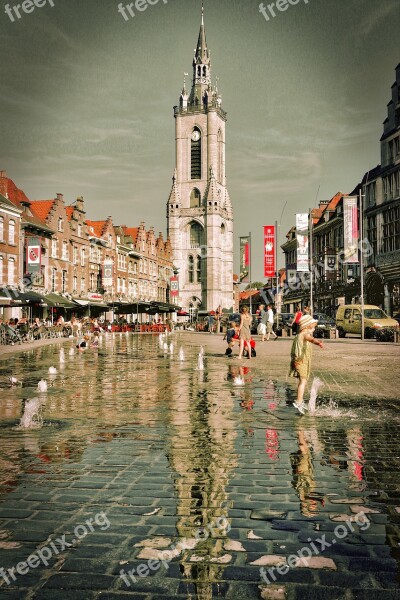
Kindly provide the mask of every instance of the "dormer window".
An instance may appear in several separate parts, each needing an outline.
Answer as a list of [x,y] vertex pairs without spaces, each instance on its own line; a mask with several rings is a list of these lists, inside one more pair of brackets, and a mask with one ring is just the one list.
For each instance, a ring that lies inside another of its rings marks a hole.
[[64,228],[63,227],[63,220],[61,216],[58,220],[58,230],[59,232],[63,232]]

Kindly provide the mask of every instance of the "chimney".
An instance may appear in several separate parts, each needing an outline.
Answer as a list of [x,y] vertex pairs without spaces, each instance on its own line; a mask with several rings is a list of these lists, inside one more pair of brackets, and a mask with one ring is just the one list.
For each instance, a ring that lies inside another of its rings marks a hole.
[[59,193],[56,194],[56,199],[62,201],[63,203],[64,199],[63,194]]

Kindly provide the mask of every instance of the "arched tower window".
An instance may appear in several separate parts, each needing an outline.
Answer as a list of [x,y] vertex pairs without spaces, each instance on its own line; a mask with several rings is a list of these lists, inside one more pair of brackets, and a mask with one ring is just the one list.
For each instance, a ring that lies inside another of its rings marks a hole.
[[196,273],[196,278],[198,283],[200,283],[202,279],[202,258],[201,256],[197,256]]
[[206,77],[207,75],[207,67],[205,66],[203,66],[203,77]]
[[191,255],[189,255],[188,260],[188,282],[190,283],[194,283],[194,257]]
[[220,129],[218,132],[217,142],[218,146],[218,181],[222,183],[223,175],[223,139],[222,132]]
[[197,69],[197,73],[200,78],[201,75],[201,66],[198,66]]
[[191,179],[201,179],[201,133],[198,128],[194,128],[191,137]]
[[193,222],[190,227],[190,247],[193,248],[198,248],[202,246],[203,244],[203,229],[201,225],[199,223]]
[[190,200],[190,208],[193,208],[200,207],[201,201],[201,196],[200,191],[196,188],[194,188],[191,193]]

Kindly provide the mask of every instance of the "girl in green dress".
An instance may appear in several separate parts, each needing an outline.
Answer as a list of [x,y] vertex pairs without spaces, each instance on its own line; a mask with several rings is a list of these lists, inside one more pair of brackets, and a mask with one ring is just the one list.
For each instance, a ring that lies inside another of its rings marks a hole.
[[310,376],[311,368],[312,344],[318,345],[322,349],[324,343],[312,337],[317,321],[309,315],[304,315],[299,322],[299,332],[294,339],[291,351],[291,360],[289,376],[299,378],[297,393],[297,400],[294,405],[303,415],[307,409],[303,401],[305,389]]

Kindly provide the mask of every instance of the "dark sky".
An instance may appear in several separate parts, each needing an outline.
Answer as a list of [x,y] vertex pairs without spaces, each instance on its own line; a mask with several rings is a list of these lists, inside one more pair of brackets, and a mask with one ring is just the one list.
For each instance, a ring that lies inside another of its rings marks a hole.
[[[101,219],[112,214],[115,224],[137,225],[142,220],[159,230],[166,231],[165,209],[174,167],[174,123],[172,107],[177,103],[185,72],[191,73],[191,62],[200,24],[201,0],[162,0],[126,21],[118,11],[118,0],[55,0],[12,22],[4,11],[6,2],[0,1],[0,75],[1,155],[0,166],[33,199],[50,199],[61,191],[69,205],[78,195],[84,195],[89,219]],[[228,185],[235,212],[235,240],[251,231],[253,238],[253,280],[262,278],[262,226],[281,219],[280,244],[294,220],[294,215],[341,191],[350,192],[366,171],[380,162],[379,140],[399,57],[400,5],[397,0],[304,0],[266,21],[259,11],[259,0],[205,0],[205,22],[208,45],[211,50],[213,80],[217,75],[224,108],[228,113],[227,138],[227,163]]]

